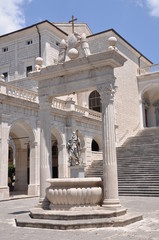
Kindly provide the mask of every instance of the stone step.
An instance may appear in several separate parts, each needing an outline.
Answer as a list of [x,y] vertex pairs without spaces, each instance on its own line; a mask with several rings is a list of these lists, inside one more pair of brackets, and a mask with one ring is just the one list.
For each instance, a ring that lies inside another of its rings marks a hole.
[[137,134],[137,136],[147,136],[158,135],[159,133],[159,127],[153,127],[149,128],[144,128],[144,129],[139,131]]
[[[117,148],[117,158],[118,174],[119,188],[119,192],[123,194],[127,194],[139,196],[140,192],[144,197],[144,194],[153,196],[155,195],[159,196],[155,189],[159,189],[159,131],[159,127],[157,128],[148,128],[141,131],[134,137],[129,139],[125,142],[123,146]],[[90,167],[86,170],[86,176],[92,176],[96,177],[97,176],[102,177],[103,173],[102,161],[94,161]],[[152,189],[148,194],[146,188]],[[132,192],[132,188],[134,189]]]
[[138,192],[134,192],[126,191],[120,192],[119,190],[119,196],[141,196],[145,197],[143,196],[148,197],[159,197],[159,194],[157,193],[151,193],[153,192],[149,193],[144,193],[146,192],[142,193],[140,191]]
[[132,184],[128,186],[128,185],[123,184],[122,186],[119,186],[120,191],[122,189],[130,189],[134,191],[141,189],[141,191],[155,191],[159,192],[159,187],[157,186],[147,186],[149,185],[145,186],[141,186],[137,185],[136,186],[132,185]]
[[[66,230],[73,229],[95,228],[108,227],[122,227],[135,222],[142,220],[142,216],[136,213],[134,214],[130,213],[126,213],[125,215],[115,217],[101,218],[91,218],[91,219],[86,217],[82,219],[66,220],[57,220],[50,219],[52,220],[42,219],[34,219],[29,217],[29,215],[22,216],[20,216],[16,220],[15,218],[16,226],[21,227],[41,228],[50,229]],[[75,213],[76,215],[76,211],[74,211]]]
[[132,138],[127,139],[127,140],[122,146],[122,147],[135,146],[142,145],[146,146],[144,145],[155,144],[159,144],[159,135],[150,135],[146,136],[136,136]]

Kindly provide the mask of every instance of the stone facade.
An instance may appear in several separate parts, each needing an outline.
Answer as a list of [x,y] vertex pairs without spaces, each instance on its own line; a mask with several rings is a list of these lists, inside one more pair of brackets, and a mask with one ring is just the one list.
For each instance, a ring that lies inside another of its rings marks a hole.
[[[33,71],[35,66],[37,57],[42,57],[44,66],[56,65],[58,60],[59,46],[61,39],[67,39],[67,35],[70,31],[70,24],[55,24],[45,21],[29,27],[0,37],[0,98],[1,103],[0,108],[0,196],[0,200],[9,197],[8,178],[8,159],[9,139],[14,140],[15,150],[14,150],[15,159],[12,159],[16,169],[16,176],[14,186],[15,191],[27,191],[29,195],[39,195],[40,191],[40,154],[48,154],[47,152],[42,153],[40,149],[40,128],[42,124],[40,121],[40,111],[38,93],[38,83],[28,75],[27,71]],[[75,30],[81,34],[85,31],[90,49],[91,54],[95,54],[106,51],[109,45],[108,38],[112,36],[117,37],[117,48],[119,53],[127,60],[123,67],[115,68],[114,73],[116,80],[116,92],[114,97],[115,117],[115,134],[116,146],[120,146],[129,136],[135,135],[138,130],[145,126],[145,116],[144,101],[148,100],[149,122],[149,126],[156,126],[158,106],[157,104],[158,96],[155,88],[158,84],[157,75],[153,76],[149,73],[149,78],[145,78],[145,74],[139,74],[138,69],[150,67],[152,63],[112,29],[93,35],[86,24],[75,24]],[[47,131],[51,138],[51,143],[48,143],[52,153],[48,157],[49,161],[53,162],[53,168],[48,171],[53,171],[55,177],[69,177],[69,171],[67,157],[66,144],[70,137],[72,132],[78,129],[82,147],[82,158],[86,169],[94,159],[102,160],[102,128],[101,113],[89,109],[89,97],[91,93],[95,88],[89,89],[88,87],[85,91],[79,92],[72,90],[65,96],[58,96],[45,104],[44,109],[50,112],[50,119],[46,119],[44,114],[43,124],[50,123],[50,130]],[[93,139],[99,147],[93,151],[92,144]],[[81,76],[76,76],[78,80],[83,76],[81,71]],[[150,81],[154,83],[152,90]],[[97,73],[92,71],[92,77]],[[156,108],[156,115],[153,114]]]

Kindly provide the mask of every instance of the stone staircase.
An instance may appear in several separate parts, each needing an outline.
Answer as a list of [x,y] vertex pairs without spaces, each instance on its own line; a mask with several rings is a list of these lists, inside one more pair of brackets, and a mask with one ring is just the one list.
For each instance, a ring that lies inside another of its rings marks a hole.
[[[117,148],[118,177],[119,185],[119,195],[132,196],[159,196],[159,128],[146,128],[138,133],[135,137],[129,138],[121,147]],[[98,161],[93,161],[91,165],[86,172],[86,177],[91,177],[95,176],[102,177],[103,175],[103,160],[96,160]]]

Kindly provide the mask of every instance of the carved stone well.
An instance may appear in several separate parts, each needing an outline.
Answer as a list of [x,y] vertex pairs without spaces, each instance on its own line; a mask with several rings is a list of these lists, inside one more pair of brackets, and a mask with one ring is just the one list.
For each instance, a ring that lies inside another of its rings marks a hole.
[[53,209],[60,210],[75,210],[84,207],[84,208],[89,207],[96,207],[100,205],[102,201],[103,196],[102,189],[102,182],[101,178],[68,178],[66,179],[63,178],[59,179],[47,179],[47,180],[51,185],[46,190],[46,196],[50,203],[49,208],[53,210]]

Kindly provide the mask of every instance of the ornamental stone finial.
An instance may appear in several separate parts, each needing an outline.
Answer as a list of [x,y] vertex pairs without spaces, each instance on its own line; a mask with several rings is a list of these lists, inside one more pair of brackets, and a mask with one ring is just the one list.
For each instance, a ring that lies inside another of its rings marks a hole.
[[64,63],[66,59],[67,55],[70,60],[73,60],[79,57],[80,54],[79,53],[81,49],[81,55],[82,53],[84,57],[86,57],[91,54],[90,51],[88,42],[84,33],[81,35],[80,35],[76,32],[74,32],[70,34],[69,35],[66,40],[66,41],[63,39],[60,44],[60,47],[58,59],[58,63]]
[[90,55],[91,54],[90,51],[88,42],[86,38],[86,34],[84,32],[81,36],[81,46],[84,52],[84,54],[86,57]]
[[37,57],[36,60],[35,70],[38,71],[40,71],[43,66],[43,58],[41,57]]
[[66,55],[67,44],[65,40],[63,38],[60,43],[60,49],[58,57],[58,63],[63,63],[65,61]]
[[113,37],[108,38],[109,47],[107,48],[110,50],[116,50],[117,51],[118,50],[116,46],[117,40],[117,38],[112,36]]
[[5,74],[1,74],[0,78],[0,82],[1,81],[5,82],[4,75]]

